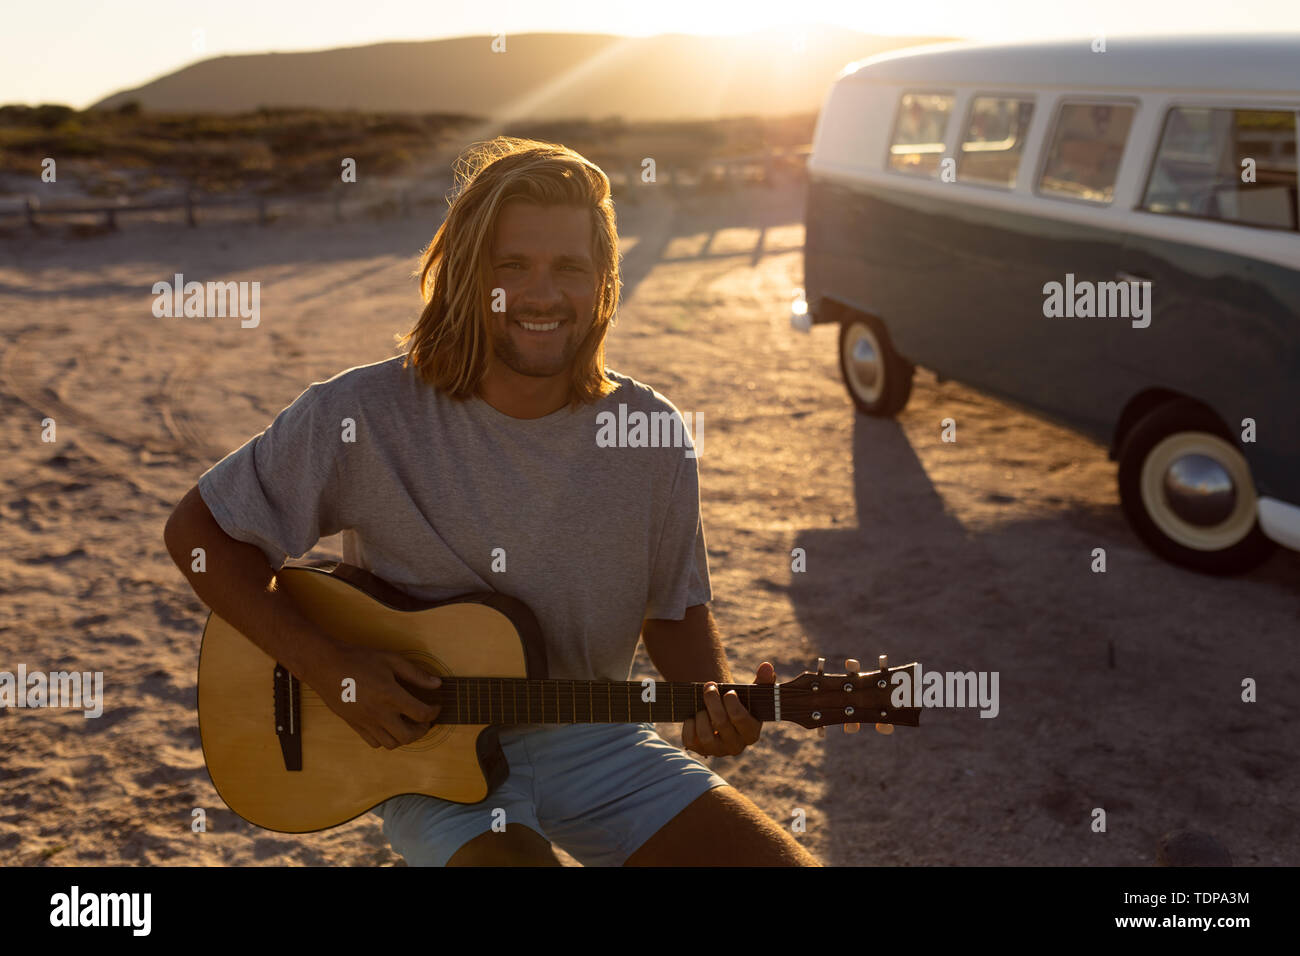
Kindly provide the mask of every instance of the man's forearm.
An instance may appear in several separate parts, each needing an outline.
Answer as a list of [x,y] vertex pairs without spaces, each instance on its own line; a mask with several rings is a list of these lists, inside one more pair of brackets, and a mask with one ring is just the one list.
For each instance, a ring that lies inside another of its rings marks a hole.
[[[164,535],[169,552],[197,595],[215,613],[310,686],[312,674],[335,643],[306,619],[288,593],[269,589],[274,573],[259,547],[229,538],[214,520],[196,490],[192,489],[169,520]],[[204,548],[206,570],[198,573],[191,568],[193,548]]]
[[664,679],[671,682],[707,682],[729,683],[733,681],[717,626],[707,605],[697,605],[687,609],[683,620],[648,619],[643,622],[642,636],[649,657]]

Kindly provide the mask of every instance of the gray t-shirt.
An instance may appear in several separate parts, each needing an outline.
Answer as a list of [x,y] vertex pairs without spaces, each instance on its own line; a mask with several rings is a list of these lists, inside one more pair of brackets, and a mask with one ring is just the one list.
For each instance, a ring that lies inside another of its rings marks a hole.
[[606,370],[618,389],[596,403],[530,420],[508,417],[480,399],[456,400],[427,384],[400,357],[348,370],[308,388],[263,431],[201,475],[198,491],[220,526],[232,538],[258,545],[274,568],[311,550],[322,537],[342,532],[344,561],[369,570],[417,599],[438,600],[489,589],[521,599],[534,611],[544,635],[551,678],[628,680],[643,618],[682,619],[687,608],[711,600],[705,541],[700,515],[697,459],[678,447],[615,447],[598,445],[599,414],[679,413],[666,398],[644,384]]

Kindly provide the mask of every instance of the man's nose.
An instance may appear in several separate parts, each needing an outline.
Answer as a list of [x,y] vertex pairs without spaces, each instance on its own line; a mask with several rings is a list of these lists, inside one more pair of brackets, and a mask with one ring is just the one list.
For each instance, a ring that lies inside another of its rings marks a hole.
[[517,291],[513,309],[517,312],[526,312],[549,316],[564,317],[568,315],[569,310],[562,290],[549,271],[541,271],[530,275],[522,288]]
[[518,304],[545,309],[563,303],[563,295],[551,269],[547,267],[539,267],[530,271],[519,293]]

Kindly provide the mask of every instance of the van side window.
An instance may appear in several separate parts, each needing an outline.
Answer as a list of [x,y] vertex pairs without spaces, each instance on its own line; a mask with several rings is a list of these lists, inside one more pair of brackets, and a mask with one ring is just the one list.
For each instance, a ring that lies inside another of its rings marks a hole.
[[889,167],[894,170],[921,175],[935,175],[943,155],[947,127],[954,103],[954,96],[946,94],[904,93],[901,99],[890,148]]
[[1297,184],[1296,115],[1294,111],[1191,108],[1170,109],[1142,204],[1146,211],[1195,217],[1297,231]]
[[1039,181],[1039,191],[1099,203],[1111,203],[1121,158],[1134,114],[1134,107],[1120,104],[1076,104],[1064,104],[1060,110],[1043,171]]
[[957,179],[984,183],[1010,188],[1015,186],[1017,172],[1034,105],[1031,100],[991,97],[975,97],[972,102],[967,130],[961,145]]

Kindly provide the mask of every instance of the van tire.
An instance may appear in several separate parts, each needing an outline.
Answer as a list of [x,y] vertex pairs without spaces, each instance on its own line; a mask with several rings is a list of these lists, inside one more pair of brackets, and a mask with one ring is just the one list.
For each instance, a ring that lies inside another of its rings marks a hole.
[[[858,410],[874,417],[894,417],[905,407],[910,397],[915,368],[896,352],[882,323],[872,316],[858,314],[841,322],[839,341],[839,360],[841,375],[849,394]],[[870,369],[851,357],[862,350],[869,354]]]
[[[1231,433],[1209,409],[1188,399],[1175,399],[1159,406],[1137,422],[1124,439],[1119,450],[1118,486],[1122,509],[1133,530],[1154,552],[1172,563],[1208,574],[1227,575],[1243,573],[1263,563],[1276,547],[1260,530],[1256,513],[1256,492],[1248,464],[1235,445]],[[1177,484],[1174,465],[1211,467],[1211,474],[1227,476],[1233,487],[1216,502],[1194,496],[1179,501],[1170,497],[1170,484]],[[1198,520],[1188,520],[1189,504],[1210,509],[1201,513]],[[1210,459],[1214,466],[1192,460],[1188,456]]]

